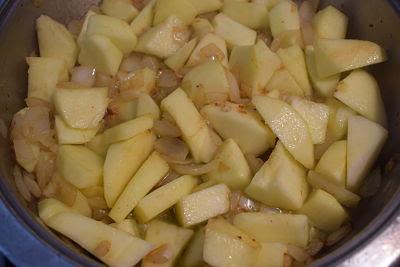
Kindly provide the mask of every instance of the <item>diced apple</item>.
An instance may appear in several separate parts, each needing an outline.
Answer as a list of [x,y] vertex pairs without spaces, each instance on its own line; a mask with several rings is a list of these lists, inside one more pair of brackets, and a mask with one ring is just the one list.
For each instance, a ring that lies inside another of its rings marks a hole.
[[325,103],[329,108],[329,112],[328,133],[326,134],[331,135],[333,141],[343,139],[347,133],[348,119],[356,114],[354,111],[339,101],[330,97]]
[[161,156],[157,152],[153,152],[149,157],[138,170],[126,186],[110,211],[109,216],[111,218],[118,223],[124,220],[128,214],[132,211],[139,202],[167,173],[169,169],[168,163],[163,160]]
[[255,29],[266,29],[269,25],[268,9],[265,5],[259,4],[253,2],[237,1],[224,1],[222,12],[231,18],[240,23],[250,28]]
[[342,185],[338,185],[330,180],[325,176],[317,172],[310,170],[308,174],[307,181],[313,188],[317,189],[321,189],[325,191],[334,196],[337,200],[339,202],[343,205],[349,207],[357,207],[361,198],[357,195],[348,190]]
[[76,197],[74,202],[72,206],[71,205],[72,210],[73,210],[87,217],[91,217],[92,215],[92,210],[90,206],[87,198],[79,191],[77,191]]
[[84,196],[88,198],[95,197],[103,197],[104,195],[104,190],[103,186],[96,185],[98,186],[93,186],[85,188],[84,188],[80,190]]
[[[318,189],[311,193],[308,199],[299,212],[306,215],[309,219],[311,223],[320,229],[328,232],[332,232],[336,230],[348,219],[348,215],[344,208],[340,204],[333,196],[322,190]],[[320,212],[323,211],[323,214]]]
[[224,39],[217,35],[213,33],[208,33],[202,38],[194,50],[189,59],[186,66],[194,66],[202,63],[206,61],[214,60],[218,60],[226,67],[228,67],[228,56],[226,44]]
[[200,14],[215,11],[219,10],[222,6],[222,1],[218,0],[200,0],[202,1],[194,0],[188,0],[188,2],[189,2],[193,5],[197,12],[197,14]]
[[144,223],[149,221],[162,212],[168,209],[174,205],[185,196],[190,194],[193,188],[197,185],[198,181],[194,176],[185,175],[170,182],[153,191],[142,199],[135,208],[134,212],[139,222]]
[[114,223],[110,224],[110,226],[128,233],[132,235],[133,236],[140,237],[140,234],[138,226],[135,220],[133,219],[126,219],[119,223]]
[[281,1],[272,8],[269,13],[269,21],[271,29],[272,35],[275,37],[281,33],[290,30],[296,30],[300,29],[300,20],[297,5],[293,2],[289,0],[284,0],[286,1]]
[[203,115],[211,124],[213,128],[217,131],[219,135],[225,139],[232,138],[239,146],[244,153],[247,154],[259,155],[263,153],[269,148],[273,147],[275,142],[275,136],[272,132],[262,121],[257,112],[247,109],[240,105],[228,102],[221,103],[216,103],[205,106],[201,111]]
[[102,184],[101,183],[103,163],[103,159],[93,152],[87,148],[83,146],[75,145],[63,145],[59,146],[57,160],[57,168],[63,178],[75,186],[79,189]]
[[245,233],[235,227],[224,219],[219,218],[210,220],[209,221],[205,229],[205,236],[203,252],[203,258],[205,262],[212,266],[228,267],[252,267],[260,248],[260,244],[252,239]]
[[201,39],[206,35],[214,32],[214,28],[210,21],[204,18],[202,18],[196,17],[191,26],[193,30],[193,38],[196,38]]
[[193,193],[183,198],[177,203],[175,207],[175,211],[177,218],[178,222],[184,227],[190,227],[192,226],[208,220],[209,219],[225,213],[229,211],[230,205],[230,191],[228,187],[224,184],[219,184],[194,193]]
[[155,135],[149,130],[148,130],[127,140],[113,144],[108,149],[104,165],[104,196],[108,206],[113,207],[117,199],[134,174],[139,168],[152,151],[155,139]]
[[94,15],[89,18],[87,27],[86,36],[89,37],[93,35],[101,35],[106,37],[110,39],[113,44],[126,55],[132,52],[137,42],[136,36],[132,29],[125,21],[112,17],[104,15]]
[[238,145],[232,138],[228,139],[220,146],[214,159],[218,162],[218,167],[213,170],[205,175],[204,176],[205,179],[210,180],[217,182],[226,184],[230,188],[234,190],[241,189],[245,187],[250,183],[251,179],[251,172],[248,164],[245,157],[240,149]]
[[314,43],[315,55],[315,59],[318,76],[322,78],[328,77],[342,72],[364,67],[370,65],[380,63],[386,60],[386,54],[383,48],[376,44],[369,41],[342,39],[319,39]]
[[328,6],[317,13],[313,19],[313,28],[315,33],[318,38],[335,39],[345,39],[347,31],[348,20],[347,16],[333,6]]
[[167,58],[164,62],[167,66],[176,72],[177,72],[185,65],[193,51],[197,43],[197,39],[193,39],[187,43],[178,50],[174,54]]
[[195,187],[194,187],[192,191],[193,193],[196,192],[206,189],[215,185],[218,184],[218,183],[212,180],[211,180],[201,183]]
[[137,99],[133,99],[135,100],[130,101],[115,103],[115,106],[112,108],[115,108],[115,111],[118,118],[121,122],[124,122],[136,118],[137,104]]
[[137,263],[155,247],[150,243],[135,237],[121,230],[116,229],[99,221],[94,220],[78,214],[70,212],[62,212],[50,218],[46,223],[49,227],[71,239],[85,249],[105,263],[111,266],[133,266]]
[[255,95],[265,95],[269,91],[268,95],[271,93],[276,93],[279,97],[294,96],[299,96],[304,97],[304,92],[293,77],[288,71],[287,69],[280,69],[275,72],[268,83],[264,89],[254,94]]
[[175,225],[169,224],[159,220],[155,220],[150,223],[147,231],[145,240],[150,243],[154,245],[158,248],[162,249],[162,246],[166,246],[166,250],[170,253],[170,257],[168,257],[168,260],[162,263],[152,262],[150,259],[144,258],[142,262],[142,267],[171,267],[176,266],[175,263],[179,257],[183,250],[185,246],[189,241],[193,234],[193,230],[187,229],[182,228]]
[[235,21],[229,17],[222,13],[220,13],[214,17],[213,21],[213,25],[215,29],[215,33],[223,38],[227,43],[229,47],[238,46],[248,45],[252,45],[255,43],[257,34],[255,31]]
[[332,97],[340,78],[339,74],[335,75],[325,78],[319,78],[317,71],[315,60],[314,51],[314,47],[312,46],[307,46],[305,50],[306,60],[308,72],[312,84],[314,89],[315,89],[316,94],[323,97]]
[[329,107],[325,104],[313,102],[305,99],[299,98],[293,98],[291,104],[294,109],[298,112],[308,125],[312,140],[314,144],[321,144],[325,142],[329,116]]
[[[169,17],[161,23],[150,29],[141,35],[135,48],[135,51],[150,54],[162,58],[166,58],[172,55],[187,42],[187,37],[182,34],[187,30],[183,22],[178,18],[174,16]],[[176,38],[177,33],[178,34],[182,35],[182,38]]]
[[368,119],[378,123],[385,127],[387,120],[384,105],[378,84],[374,77],[364,70],[355,70],[348,76],[338,84],[336,91],[334,95],[335,97],[358,113],[364,116]]
[[38,98],[51,103],[53,99],[53,95],[59,82],[64,82],[68,81],[68,71],[65,64],[63,60],[57,58],[35,57],[27,57],[26,60],[29,66],[28,75],[28,98]]
[[91,140],[96,134],[99,128],[99,126],[95,128],[91,129],[77,129],[69,127],[60,117],[56,115],[55,118],[55,128],[57,136],[58,143],[63,145],[68,144],[83,144]]
[[152,0],[147,3],[147,4],[134,19],[131,23],[130,26],[135,34],[138,36],[142,35],[145,31],[151,27],[153,22],[154,12],[153,8],[157,1],[156,0]]
[[190,25],[192,21],[193,21],[197,14],[197,10],[195,8],[191,3],[191,1],[187,0],[158,0],[155,6],[155,11],[153,22],[153,26],[161,23],[169,17],[171,16],[175,16],[181,20],[185,25]]
[[223,67],[220,62],[216,61],[207,61],[195,67],[188,72],[183,79],[181,84],[182,88],[187,94],[194,104],[199,108],[207,104],[218,101],[224,101],[228,99],[229,93],[229,84]]
[[57,112],[66,123],[71,127],[81,129],[96,128],[104,116],[108,103],[108,88],[92,88],[88,89],[57,89],[54,95],[54,104]]
[[130,0],[103,0],[100,6],[101,11],[105,14],[125,21],[128,22],[132,21],[133,18],[136,17],[139,12],[134,6]]
[[315,171],[320,173],[326,176],[330,181],[339,185],[345,186],[346,180],[346,169],[347,147],[347,143],[346,139],[341,141],[338,141],[332,144],[324,153],[316,166]]
[[282,0],[253,0],[252,2],[259,4],[261,4],[265,6],[269,10],[271,9]]
[[161,102],[161,108],[172,116],[183,135],[183,139],[188,145],[195,162],[209,162],[214,157],[217,147],[217,145],[210,134],[209,129],[205,121],[197,110],[193,103],[182,89],[178,88]]
[[272,130],[292,155],[297,160],[306,167],[310,169],[314,168],[314,149],[312,139],[309,131],[308,126],[301,116],[289,105],[282,101],[264,96],[255,96],[252,101],[258,111]]
[[152,117],[154,121],[155,120],[159,119],[160,115],[160,110],[157,104],[150,95],[146,94],[142,94],[138,97],[137,104],[137,116],[144,116],[146,115]]
[[204,227],[200,227],[196,232],[185,250],[183,254],[179,263],[180,265],[178,266],[187,267],[200,267],[204,263],[203,258],[203,251],[205,235],[205,231]]
[[40,54],[41,57],[48,57],[63,60],[68,68],[71,69],[75,64],[78,52],[78,48],[74,39],[73,35],[69,32],[65,26],[57,22],[49,17],[45,15],[41,15],[36,22],[36,26],[38,38]]
[[86,38],[81,44],[81,48],[78,60],[80,64],[93,67],[100,72],[105,73],[103,74],[113,75],[117,74],[120,64],[122,60],[123,56],[122,52],[106,37],[101,35],[93,35]]
[[246,92],[247,96],[252,97],[253,94],[263,89],[271,78],[276,70],[278,70],[281,66],[281,61],[278,56],[267,47],[263,41],[258,41],[254,46],[235,46],[232,50],[229,62],[230,69],[237,79],[240,84],[241,89]]
[[255,262],[254,267],[284,267],[285,265],[284,257],[287,252],[287,248],[284,244],[278,243],[270,243],[265,242],[261,243],[261,249],[257,257]]
[[306,171],[289,153],[279,141],[269,159],[254,176],[250,184],[245,191],[247,195],[269,206],[272,206],[289,210],[298,210],[303,204],[308,194],[308,186],[306,180]]
[[298,84],[303,90],[305,95],[308,96],[312,95],[312,89],[311,85],[309,81],[306,63],[304,53],[302,49],[297,45],[295,45],[288,48],[280,49],[277,52],[283,64],[289,72],[294,78]]
[[66,205],[60,201],[56,199],[52,198],[47,198],[38,202],[38,213],[39,217],[44,221],[42,222],[47,222],[51,217],[59,213],[68,211],[72,211],[72,208]]
[[309,238],[309,223],[307,218],[305,215],[289,214],[272,214],[257,212],[253,212],[249,213],[241,213],[235,216],[233,222],[234,225],[252,237],[261,242],[273,242],[286,243],[302,247],[308,246]]
[[80,46],[82,42],[85,39],[86,35],[87,27],[90,17],[97,14],[97,13],[92,10],[88,10],[88,11],[85,16],[83,22],[82,27],[77,39],[77,42]]
[[381,150],[386,141],[388,135],[388,131],[378,124],[360,116],[354,116],[349,119],[348,123],[347,162],[347,174],[346,187],[352,191],[356,191],[362,183],[365,177],[371,169]]

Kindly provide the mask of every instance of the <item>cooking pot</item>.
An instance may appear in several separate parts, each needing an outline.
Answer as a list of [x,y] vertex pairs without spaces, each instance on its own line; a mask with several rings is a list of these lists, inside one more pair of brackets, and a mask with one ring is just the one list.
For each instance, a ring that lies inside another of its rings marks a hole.
[[[397,87],[400,83],[400,19],[396,12],[400,12],[400,2],[393,0],[321,0],[321,6],[332,5],[345,12],[350,20],[348,37],[353,38],[370,40],[378,43],[387,49],[389,62],[369,68],[380,84],[389,120],[390,137],[376,166],[384,167],[389,161],[392,168],[383,174],[378,194],[362,200],[359,207],[353,211],[353,232],[340,243],[323,252],[323,256],[314,262],[313,266],[388,266],[395,263],[400,257],[400,166],[397,166],[396,153],[400,151],[400,91]],[[0,248],[6,256],[18,266],[101,266],[99,262],[79,252],[76,248],[67,245],[41,223],[35,212],[35,207],[27,206],[19,195],[12,181],[12,170],[13,162],[10,144],[8,140],[0,136]],[[14,113],[23,107],[27,86],[25,57],[36,51],[35,20],[40,14],[46,14],[64,23],[74,19],[79,19],[91,5],[96,4],[100,0],[44,0],[40,7],[36,7],[33,0],[0,0],[0,118],[8,127]]]

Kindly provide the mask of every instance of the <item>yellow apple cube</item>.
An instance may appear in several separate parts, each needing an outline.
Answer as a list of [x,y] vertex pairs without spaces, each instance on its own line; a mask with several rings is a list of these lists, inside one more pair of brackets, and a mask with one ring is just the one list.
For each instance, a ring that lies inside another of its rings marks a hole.
[[269,25],[268,10],[265,5],[259,4],[253,2],[237,1],[224,1],[222,12],[231,18],[240,23],[250,28],[255,29],[266,29]]
[[289,0],[281,1],[272,8],[269,13],[269,21],[271,29],[272,35],[275,37],[279,35],[280,33],[291,30],[296,30],[300,29],[300,20],[297,5],[293,2]]
[[99,127],[94,128],[90,129],[77,129],[69,127],[63,120],[63,119],[56,115],[55,118],[55,127],[58,143],[63,145],[68,144],[83,144],[90,141],[96,134],[99,128]]
[[219,10],[222,6],[222,2],[219,0],[200,0],[202,1],[194,0],[188,0],[188,2],[190,2],[196,10],[198,15],[199,14],[215,11]]
[[347,16],[333,6],[327,6],[327,7],[319,11],[315,16],[312,23],[315,34],[318,38],[335,39],[345,39],[347,31],[348,20]]
[[114,223],[110,224],[110,226],[128,233],[132,235],[133,236],[140,237],[140,234],[138,226],[135,220],[133,219],[126,219],[119,223]]
[[195,267],[200,266],[204,263],[203,258],[203,251],[205,235],[205,231],[204,227],[200,227],[196,232],[185,250],[181,258],[179,267],[180,266],[185,267]]
[[185,65],[192,53],[197,43],[197,39],[193,39],[187,43],[178,50],[172,55],[167,58],[164,62],[167,66],[176,72],[177,72]]
[[136,116],[149,116],[155,120],[159,119],[160,115],[160,110],[157,104],[150,95],[146,94],[141,94],[138,98],[137,103],[137,107]]
[[264,95],[268,92],[271,93],[275,93],[279,96],[299,96],[304,97],[304,92],[298,84],[294,78],[287,69],[280,69],[275,72],[266,86],[263,91],[253,94],[256,95]]
[[148,29],[152,26],[153,19],[154,15],[154,11],[153,8],[157,1],[156,0],[152,0],[147,3],[147,4],[133,20],[130,25],[130,26],[137,37],[141,35]]
[[339,185],[345,186],[346,180],[346,170],[347,148],[347,141],[345,140],[335,142],[331,145],[329,147],[324,153],[316,166],[315,171],[320,173],[326,176],[330,181]]
[[265,242],[261,243],[261,249],[254,265],[254,267],[283,267],[285,266],[284,257],[286,253],[287,255],[287,248],[284,244],[278,243],[270,243]]
[[193,21],[197,14],[197,10],[195,8],[191,3],[191,1],[187,0],[158,0],[155,6],[155,11],[153,22],[153,26],[161,23],[171,16],[175,16],[181,20],[185,25],[190,25],[192,21]]
[[133,18],[136,17],[139,12],[134,6],[130,0],[103,0],[100,6],[101,11],[105,14],[125,21],[128,22],[132,21]]

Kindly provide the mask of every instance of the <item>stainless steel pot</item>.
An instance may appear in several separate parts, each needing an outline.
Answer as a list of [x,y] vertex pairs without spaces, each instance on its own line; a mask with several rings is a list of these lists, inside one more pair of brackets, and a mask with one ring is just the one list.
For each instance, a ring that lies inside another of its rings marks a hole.
[[[26,71],[25,56],[36,50],[36,40],[34,28],[36,18],[41,14],[47,14],[63,22],[80,18],[88,8],[100,0],[44,0],[40,8],[35,7],[31,0],[10,0],[4,2],[0,0],[0,118],[9,124],[14,113],[25,105],[23,100],[26,95]],[[101,264],[69,247],[40,223],[35,214],[34,207],[27,207],[18,195],[11,178],[12,156],[9,142],[0,137],[0,248],[17,266],[97,266]],[[400,256],[400,230],[400,219],[395,220],[400,214],[400,166],[395,165],[394,169],[383,177],[379,192],[374,196],[363,200],[359,208],[353,211],[353,222],[354,230],[348,238],[336,246],[324,252],[324,256],[315,262],[314,266],[387,266]],[[400,3],[395,0],[322,0],[321,6],[332,4],[345,12],[350,18],[349,37],[376,41],[388,50],[389,62],[370,68],[377,78],[383,93],[389,120],[390,138],[377,164],[384,166],[400,149],[400,107],[399,73],[400,69],[400,19],[397,14],[400,10]]]

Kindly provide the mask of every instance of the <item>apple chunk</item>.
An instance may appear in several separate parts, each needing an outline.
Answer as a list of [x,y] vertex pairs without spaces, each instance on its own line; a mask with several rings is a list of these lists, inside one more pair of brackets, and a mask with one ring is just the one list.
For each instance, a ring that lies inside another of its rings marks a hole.
[[265,88],[258,92],[252,95],[263,95],[267,94],[269,96],[275,94],[280,98],[284,96],[297,96],[304,97],[304,92],[298,84],[294,78],[287,69],[280,69],[275,71],[273,75],[268,83]]
[[306,171],[289,153],[279,141],[269,159],[254,176],[250,184],[245,191],[249,196],[267,205],[295,211],[301,207],[308,194],[308,186],[306,180]]
[[219,184],[202,190],[191,194],[187,196],[182,199],[176,204],[175,211],[178,220],[181,225],[185,227],[189,227],[200,223],[208,220],[209,219],[225,213],[229,211],[230,205],[230,191],[228,187],[224,184]]
[[176,72],[177,72],[185,65],[192,53],[195,48],[197,41],[196,39],[193,39],[184,45],[172,55],[167,58],[164,62],[167,66]]
[[246,109],[241,105],[228,102],[223,102],[221,103],[214,103],[206,106],[200,111],[203,115],[211,124],[218,133],[221,136],[225,139],[232,138],[239,146],[245,154],[249,153],[250,154],[259,155],[265,152],[269,148],[274,146],[275,140],[275,136],[272,132],[262,121],[259,115],[254,110]]
[[233,19],[242,24],[250,28],[255,29],[264,29],[269,26],[268,11],[267,7],[265,5],[259,4],[252,2],[251,3],[243,1],[224,1],[222,12]]
[[380,63],[386,60],[386,54],[383,48],[372,42],[368,41],[344,39],[319,39],[314,43],[316,66],[319,78],[325,78],[342,72],[364,67],[370,65]]
[[216,160],[218,164],[218,167],[203,176],[205,179],[213,181],[226,184],[230,188],[234,190],[238,189],[242,189],[247,186],[250,182],[251,178],[251,172],[248,164],[245,157],[239,147],[237,143],[232,139],[227,139],[219,148],[216,155],[214,160]]
[[364,70],[355,70],[348,76],[338,84],[336,91],[334,95],[335,97],[358,113],[364,116],[368,119],[378,123],[385,127],[386,123],[386,115],[383,102],[378,84],[374,77]]
[[293,2],[289,0],[281,1],[272,8],[269,13],[269,21],[271,29],[272,35],[276,38],[280,33],[291,30],[296,30],[300,29],[300,20],[297,5]]
[[252,267],[260,248],[260,244],[243,232],[222,218],[209,220],[209,221],[205,229],[205,235],[203,253],[203,258],[205,262],[212,266],[231,267]]
[[138,170],[129,182],[115,203],[108,216],[118,223],[124,220],[128,214],[132,211],[139,202],[167,173],[169,169],[167,162],[165,162],[157,152],[153,152],[149,157]]
[[204,227],[200,227],[194,235],[184,252],[181,258],[179,267],[180,266],[185,267],[192,267],[201,266],[203,262],[203,251],[205,235],[205,231]]
[[59,82],[64,82],[68,81],[68,71],[65,64],[63,60],[57,58],[35,57],[27,57],[26,60],[29,66],[28,75],[28,97],[38,98],[51,103],[53,99],[53,95]]
[[77,129],[69,127],[60,117],[56,115],[55,118],[55,127],[58,143],[63,145],[66,144],[83,144],[91,140],[96,134],[99,128],[99,127],[88,129]]
[[297,246],[306,247],[309,241],[309,223],[307,218],[305,215],[297,214],[270,214],[258,212],[251,212],[249,213],[241,213],[235,216],[233,220],[234,225],[252,237],[261,242],[275,242],[292,244]]
[[81,129],[96,128],[104,117],[108,103],[108,88],[91,88],[89,89],[57,89],[54,95],[54,104],[57,112],[70,127]]
[[307,168],[312,169],[314,165],[314,149],[312,139],[309,131],[308,126],[301,116],[289,105],[282,101],[264,96],[255,96],[252,101],[258,111],[272,130],[277,136],[288,150],[294,157],[297,160]]
[[171,16],[175,16],[181,20],[185,25],[190,25],[196,16],[197,15],[197,11],[193,5],[191,4],[189,0],[158,0],[155,6],[155,12],[153,21],[153,25],[159,24],[169,17]]
[[315,171],[320,173],[326,176],[330,181],[339,185],[345,185],[346,179],[346,169],[347,147],[347,140],[338,141],[333,143],[324,153],[316,166]]
[[354,116],[349,119],[348,124],[347,161],[347,176],[346,187],[352,191],[356,191],[362,183],[365,177],[371,169],[381,150],[386,141],[388,135],[388,131],[378,124],[360,116]]
[[222,6],[222,2],[219,0],[200,0],[202,1],[194,0],[188,0],[195,8],[196,9],[198,14],[200,14],[215,11],[219,10]]
[[[332,232],[336,230],[348,219],[348,215],[344,208],[340,204],[333,196],[326,192],[320,189],[318,189],[311,193],[308,199],[299,212],[306,215],[309,219],[311,223],[320,229],[328,232]],[[323,211],[323,214],[320,212]]]
[[196,47],[193,51],[187,63],[187,66],[194,66],[202,63],[206,61],[215,60],[219,60],[223,66],[228,67],[228,56],[226,44],[225,40],[219,36],[213,33],[209,33],[204,35]]
[[125,21],[128,22],[132,21],[132,20],[139,12],[131,2],[130,0],[104,0],[100,6],[101,11],[105,14]]
[[332,6],[328,6],[317,13],[314,18],[312,22],[315,33],[318,38],[335,39],[345,39],[347,31],[348,20],[347,16]]
[[128,183],[132,176],[139,168],[152,151],[155,139],[155,135],[149,130],[144,132],[124,141],[113,144],[108,149],[104,165],[104,196],[108,206],[112,207]]
[[229,66],[232,72],[235,76],[240,84],[241,89],[244,90],[248,97],[252,97],[257,92],[263,89],[271,78],[276,70],[278,70],[281,66],[281,61],[278,56],[267,47],[264,42],[258,41],[256,45],[248,46],[235,46],[232,50],[229,62]]
[[73,35],[69,32],[65,26],[55,21],[49,17],[44,15],[42,15],[37,19],[36,24],[40,55],[42,57],[46,57],[59,59],[64,61],[68,69],[72,69],[75,64],[78,52],[78,48],[74,39]]
[[51,217],[46,223],[49,227],[71,239],[92,254],[105,263],[111,266],[133,266],[139,262],[142,258],[152,250],[155,247],[150,243],[135,237],[121,230],[116,229],[99,221],[94,220],[78,214],[70,212],[63,212]]
[[254,267],[283,267],[285,266],[285,262],[284,257],[286,253],[287,255],[287,246],[283,244],[279,243],[270,243],[264,242],[262,243],[261,244],[261,248],[258,256],[256,262],[255,261]]
[[154,12],[153,8],[157,1],[155,0],[150,0],[147,4],[133,20],[130,25],[134,33],[138,36],[142,35],[144,32],[152,26],[153,16],[154,18]]
[[209,162],[214,156],[217,149],[217,145],[214,141],[211,135],[208,127],[205,121],[198,111],[193,103],[182,89],[178,88],[161,102],[161,108],[166,111],[172,116],[183,135],[183,139],[188,145],[195,162]]

